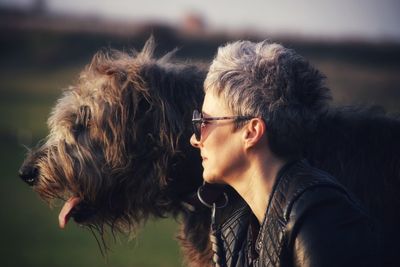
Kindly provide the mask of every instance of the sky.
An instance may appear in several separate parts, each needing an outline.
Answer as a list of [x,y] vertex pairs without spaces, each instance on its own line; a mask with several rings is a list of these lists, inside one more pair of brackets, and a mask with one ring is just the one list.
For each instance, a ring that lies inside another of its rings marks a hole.
[[[102,16],[114,19],[129,19],[137,21],[153,21],[164,22],[174,25],[179,25],[186,14],[192,13],[201,16],[205,21],[208,27],[213,30],[244,31],[248,30],[265,33],[321,38],[361,38],[373,41],[392,40],[400,41],[400,0],[246,0],[143,0],[139,1],[135,0],[46,0],[48,10],[60,13],[68,13],[92,16]],[[30,6],[35,0],[0,0],[1,5],[13,5]]]

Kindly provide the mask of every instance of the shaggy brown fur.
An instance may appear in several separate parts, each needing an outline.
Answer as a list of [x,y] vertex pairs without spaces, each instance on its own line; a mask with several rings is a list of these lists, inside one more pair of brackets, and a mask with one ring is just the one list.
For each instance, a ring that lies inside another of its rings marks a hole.
[[[44,144],[30,152],[20,170],[20,174],[42,198],[49,202],[55,199],[67,200],[70,196],[76,196],[83,200],[72,212],[73,218],[79,223],[97,230],[102,238],[108,226],[112,230],[132,233],[150,216],[159,217],[183,215],[182,221],[188,220],[184,214],[189,214],[182,201],[190,197],[202,183],[199,154],[189,144],[191,118],[193,107],[200,107],[203,96],[202,88],[205,72],[194,66],[172,62],[170,53],[159,59],[153,59],[154,42],[151,38],[140,53],[127,54],[118,52],[96,54],[91,62],[81,73],[78,83],[66,90],[53,110],[48,122],[50,133]],[[192,265],[210,263],[211,256],[207,241],[208,235],[186,237],[191,229],[183,227],[180,238],[184,247],[190,247],[190,242],[199,242],[200,251],[191,248],[185,253]],[[203,208],[199,215],[204,211],[207,216],[197,216],[196,222],[201,218],[204,223],[196,223],[196,229],[208,228],[209,224],[208,210]]]

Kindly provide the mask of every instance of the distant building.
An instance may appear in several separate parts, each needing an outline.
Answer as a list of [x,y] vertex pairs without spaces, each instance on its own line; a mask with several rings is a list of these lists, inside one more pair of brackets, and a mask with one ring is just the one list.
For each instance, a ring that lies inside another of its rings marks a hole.
[[203,33],[205,31],[206,25],[206,24],[202,16],[192,13],[188,13],[190,14],[186,14],[183,20],[182,30],[186,33],[195,34]]

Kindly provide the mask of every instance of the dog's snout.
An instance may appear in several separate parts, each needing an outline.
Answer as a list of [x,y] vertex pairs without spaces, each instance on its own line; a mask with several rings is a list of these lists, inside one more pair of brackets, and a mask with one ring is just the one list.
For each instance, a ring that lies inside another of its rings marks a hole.
[[28,165],[24,165],[20,168],[19,173],[19,177],[25,182],[29,185],[31,186],[35,185],[36,182],[39,174],[39,171],[37,167],[35,166]]

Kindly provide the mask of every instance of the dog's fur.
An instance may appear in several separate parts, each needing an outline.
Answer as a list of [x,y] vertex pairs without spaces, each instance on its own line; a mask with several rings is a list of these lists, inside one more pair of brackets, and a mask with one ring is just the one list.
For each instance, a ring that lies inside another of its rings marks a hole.
[[194,200],[193,195],[202,183],[201,163],[199,152],[188,143],[192,133],[191,126],[192,110],[200,107],[203,99],[203,83],[206,73],[204,69],[192,65],[174,62],[170,53],[159,59],[153,59],[154,42],[151,38],[140,53],[134,52],[130,55],[116,51],[99,52],[93,58],[91,62],[81,73],[77,83],[66,90],[54,108],[48,122],[50,133],[43,143],[29,152],[20,170],[20,176],[24,178],[42,198],[50,203],[57,199],[66,200],[73,195],[83,200],[72,211],[71,216],[76,222],[89,227],[102,238],[107,230],[132,233],[151,216],[156,218],[172,216],[184,222],[178,238],[185,250],[184,254],[191,265],[204,266],[211,262],[211,252],[208,240],[208,231],[210,223],[210,211]]
[[[44,144],[30,152],[20,170],[24,177],[45,200],[61,199],[65,200],[71,196],[77,196],[83,201],[72,211],[72,217],[79,223],[97,229],[103,236],[105,229],[133,232],[150,216],[159,217],[181,215],[182,229],[179,238],[184,249],[184,254],[191,266],[205,266],[210,264],[212,255],[208,240],[210,217],[209,210],[202,207],[191,197],[202,183],[199,153],[189,145],[192,109],[200,108],[203,98],[203,82],[206,72],[194,66],[173,62],[170,53],[160,59],[153,59],[154,42],[151,38],[141,52],[130,55],[118,52],[97,54],[81,74],[78,83],[67,90],[54,108],[49,121],[50,133]],[[305,154],[312,164],[333,174],[359,197],[378,221],[398,240],[399,232],[396,228],[400,222],[398,214],[400,206],[399,198],[395,197],[400,181],[400,142],[396,138],[400,133],[400,122],[396,119],[387,117],[383,112],[374,110],[333,109],[320,118],[318,130],[310,138]],[[240,200],[231,189],[227,188],[230,198]],[[227,209],[221,213],[232,211]]]

